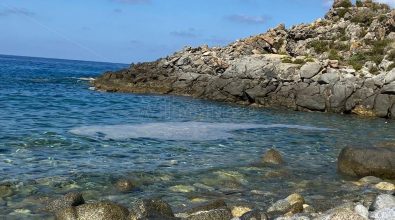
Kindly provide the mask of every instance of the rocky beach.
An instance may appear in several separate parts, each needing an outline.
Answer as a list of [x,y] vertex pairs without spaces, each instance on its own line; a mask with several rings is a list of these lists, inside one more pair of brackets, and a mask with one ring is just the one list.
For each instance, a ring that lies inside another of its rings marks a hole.
[[395,11],[388,6],[370,1],[359,1],[355,6],[348,1],[336,1],[325,17],[310,24],[297,25],[287,29],[283,24],[262,34],[237,41],[225,47],[213,47],[203,46],[195,48],[187,47],[183,50],[154,62],[134,64],[129,68],[118,72],[108,72],[94,81],[95,88],[102,91],[160,94],[172,94],[219,101],[266,107],[278,107],[302,111],[315,111],[351,114],[372,117],[395,118]]

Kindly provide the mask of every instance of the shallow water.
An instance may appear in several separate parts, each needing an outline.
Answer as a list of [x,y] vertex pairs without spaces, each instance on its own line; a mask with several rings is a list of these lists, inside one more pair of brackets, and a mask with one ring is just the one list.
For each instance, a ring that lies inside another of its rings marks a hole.
[[[353,197],[366,191],[344,181],[336,172],[336,158],[342,147],[350,145],[357,146],[366,146],[395,141],[395,123],[381,119],[362,119],[357,117],[318,113],[307,113],[279,110],[262,109],[210,102],[181,97],[106,93],[90,90],[89,79],[105,71],[123,68],[128,65],[4,56],[0,56],[0,183],[11,185],[13,194],[0,199],[0,217],[33,219],[48,217],[40,209],[44,200],[73,191],[82,191],[86,200],[108,199],[126,205],[138,198],[145,197],[162,197],[178,209],[197,201],[223,198],[232,204],[249,203],[265,207],[272,201],[294,192],[301,192],[309,203],[329,203]],[[283,153],[286,163],[283,167],[268,167],[259,163],[262,153],[274,147]],[[120,178],[130,178],[139,186],[135,191],[126,194],[116,191],[114,184]]]

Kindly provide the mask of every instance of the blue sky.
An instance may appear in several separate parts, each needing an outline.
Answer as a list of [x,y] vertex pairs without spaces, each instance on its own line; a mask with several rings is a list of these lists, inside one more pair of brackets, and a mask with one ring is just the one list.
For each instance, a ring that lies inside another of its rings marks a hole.
[[[328,9],[329,0],[161,0],[14,0],[0,0],[0,54],[7,54],[72,59],[129,63],[154,60],[180,49],[187,45],[194,46],[205,44],[212,46],[217,45],[225,45],[237,39],[264,32],[280,23],[284,23],[288,26],[299,23],[312,21],[324,15]],[[395,0],[386,0],[391,2]]]

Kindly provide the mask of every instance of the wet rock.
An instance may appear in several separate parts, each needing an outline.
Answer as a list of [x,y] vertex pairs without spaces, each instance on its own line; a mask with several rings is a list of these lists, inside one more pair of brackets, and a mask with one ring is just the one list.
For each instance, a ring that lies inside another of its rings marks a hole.
[[232,214],[231,210],[227,207],[226,203],[222,200],[216,200],[216,201],[199,204],[191,207],[175,215],[178,217],[180,217],[184,219],[193,220],[217,220],[215,219],[224,220],[228,220],[232,218]]
[[377,177],[371,176],[368,176],[361,178],[358,182],[362,184],[376,184],[382,182],[382,179],[381,179]]
[[370,176],[374,176],[386,178],[395,178],[395,149],[388,147],[375,148],[371,147],[367,148],[345,147],[341,152],[338,158],[338,169],[341,173],[352,176],[359,177]]
[[388,208],[395,207],[395,196],[388,194],[382,194],[378,196],[377,196],[375,200],[370,207],[369,210],[374,211],[383,209]]
[[78,206],[84,204],[85,202],[83,197],[81,193],[77,192],[71,192],[58,199],[53,200],[49,202],[47,204],[45,209],[50,212],[56,212],[63,209],[70,207]]
[[0,198],[4,198],[12,196],[14,193],[11,186],[5,185],[0,185]]
[[133,191],[136,187],[136,186],[132,180],[125,179],[121,179],[117,181],[115,185],[116,189],[121,192],[129,192]]
[[280,200],[276,202],[267,210],[268,214],[273,216],[285,214],[287,213],[294,214],[298,213],[303,212],[303,209],[304,199],[301,195],[297,194],[293,194],[284,199]]
[[385,182],[381,182],[375,185],[376,190],[377,189],[385,191],[395,191],[395,185],[391,183]]
[[228,220],[232,219],[232,215],[229,209],[213,209],[215,210],[204,211],[193,213],[186,218],[188,220]]
[[262,159],[262,161],[263,163],[272,164],[278,165],[283,163],[283,159],[281,153],[278,151],[274,149],[269,149],[264,155]]
[[142,200],[139,200],[134,203],[131,208],[129,217],[127,218],[130,220],[136,220],[157,219],[172,219],[174,218],[174,214],[169,204],[159,199],[146,199]]
[[266,213],[260,210],[254,210],[249,212],[248,212],[241,216],[240,219],[241,220],[268,220],[269,218]]
[[91,219],[98,220],[110,220],[114,219],[121,220],[127,220],[129,212],[126,208],[116,204],[109,202],[97,202],[99,203],[85,204],[76,207],[72,207],[66,208],[56,213],[57,220],[93,220]]

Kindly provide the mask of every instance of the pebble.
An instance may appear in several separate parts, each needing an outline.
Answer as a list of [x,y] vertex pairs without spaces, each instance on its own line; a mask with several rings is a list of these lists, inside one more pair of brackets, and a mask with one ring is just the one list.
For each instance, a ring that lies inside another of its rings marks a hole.
[[391,183],[385,182],[381,182],[375,185],[376,190],[377,189],[385,191],[395,191],[395,185]]
[[248,207],[240,206],[237,206],[233,207],[231,211],[233,216],[236,217],[240,217],[246,213],[250,211],[252,211],[252,209]]

